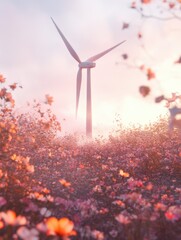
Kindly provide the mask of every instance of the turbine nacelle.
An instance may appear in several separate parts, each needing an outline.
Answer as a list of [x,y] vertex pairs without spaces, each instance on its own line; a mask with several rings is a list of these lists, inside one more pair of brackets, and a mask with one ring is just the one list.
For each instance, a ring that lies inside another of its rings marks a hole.
[[96,63],[88,61],[83,62],[79,63],[79,67],[82,68],[94,68],[96,65]]

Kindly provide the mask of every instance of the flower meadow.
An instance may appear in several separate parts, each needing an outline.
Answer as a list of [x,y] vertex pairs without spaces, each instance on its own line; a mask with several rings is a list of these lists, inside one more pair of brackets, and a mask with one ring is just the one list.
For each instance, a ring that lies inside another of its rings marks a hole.
[[108,140],[97,139],[80,145],[74,136],[59,137],[61,126],[56,117],[52,112],[50,108],[53,98],[47,95],[44,103],[40,104],[36,100],[29,106],[31,110],[25,113],[16,113],[14,105],[13,92],[19,87],[16,83],[8,84],[5,78],[0,74],[0,180],[0,240],[26,240],[67,239],[114,240],[181,240],[181,136],[179,131],[175,129],[169,133],[167,119],[159,119],[156,123],[148,125],[143,128],[135,127],[128,129],[120,129],[116,136],[110,135]]

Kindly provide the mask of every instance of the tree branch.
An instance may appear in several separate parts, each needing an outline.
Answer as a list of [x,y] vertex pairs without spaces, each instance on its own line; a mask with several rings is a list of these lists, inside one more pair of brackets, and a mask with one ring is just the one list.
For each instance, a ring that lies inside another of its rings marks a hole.
[[181,20],[181,17],[175,14],[176,13],[171,13],[171,12],[169,13],[173,16],[167,17],[163,17],[151,15],[147,15],[145,14],[139,9],[135,7],[134,9],[142,16],[140,17],[146,18],[150,18],[159,20],[163,21],[167,21],[176,19]]

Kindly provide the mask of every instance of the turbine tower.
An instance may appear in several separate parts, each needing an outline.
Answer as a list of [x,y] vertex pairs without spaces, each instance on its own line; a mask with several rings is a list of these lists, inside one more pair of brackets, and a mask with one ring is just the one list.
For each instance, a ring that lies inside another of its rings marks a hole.
[[81,87],[82,77],[82,69],[87,69],[87,97],[86,116],[86,136],[88,137],[92,137],[92,108],[91,89],[91,68],[94,68],[96,65],[95,61],[102,57],[109,52],[120,45],[126,41],[123,41],[112,47],[96,55],[89,58],[85,61],[81,61],[79,57],[75,51],[65,37],[58,27],[53,18],[51,18],[55,26],[63,41],[69,52],[72,56],[79,64],[79,69],[77,74],[76,91],[76,116],[77,116],[79,101]]

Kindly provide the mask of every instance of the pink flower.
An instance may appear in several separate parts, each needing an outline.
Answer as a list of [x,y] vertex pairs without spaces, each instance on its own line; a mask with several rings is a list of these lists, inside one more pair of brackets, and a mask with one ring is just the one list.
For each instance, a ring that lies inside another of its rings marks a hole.
[[167,220],[172,221],[172,222],[177,221],[181,219],[181,207],[175,206],[171,206],[171,208],[170,206],[166,212],[165,211],[165,216]]
[[4,83],[5,81],[5,77],[4,79],[3,75],[0,74],[0,83]]
[[53,97],[47,94],[46,93],[45,98],[46,98],[45,103],[49,105],[52,105],[53,101]]
[[6,211],[8,212],[1,212],[0,215],[0,219],[4,220],[4,222],[8,225],[24,225],[28,222],[27,221],[25,217],[20,215],[18,216],[16,216],[16,213],[14,211],[10,210]]
[[127,225],[125,224],[129,224],[131,222],[129,218],[128,217],[123,215],[124,214],[120,214],[114,218],[116,219],[116,220],[121,223]]
[[26,240],[38,240],[39,238],[38,234],[39,235],[38,229],[37,231],[35,228],[29,230],[28,228],[23,226],[24,227],[20,227],[17,231],[17,234],[21,239]]

